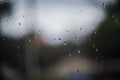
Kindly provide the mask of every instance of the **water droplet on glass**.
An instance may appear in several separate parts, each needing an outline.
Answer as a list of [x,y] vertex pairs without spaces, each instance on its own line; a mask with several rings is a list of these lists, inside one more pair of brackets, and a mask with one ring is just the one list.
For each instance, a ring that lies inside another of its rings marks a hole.
[[6,17],[5,20],[8,21],[9,21],[9,18]]
[[112,18],[114,18],[114,15],[112,15]]
[[96,52],[98,52],[98,49],[96,47]]
[[29,42],[31,42],[31,39],[29,39]]
[[20,47],[21,46],[17,46],[18,50]]
[[67,45],[66,41],[65,43],[64,41],[64,45]]
[[3,38],[4,41],[7,39]]
[[98,32],[95,30],[94,33],[95,34]]
[[116,19],[115,21],[116,23],[120,23],[120,19]]
[[10,1],[6,0],[7,3]]
[[61,40],[61,38],[58,39]]
[[72,56],[70,52],[69,56],[71,57]]
[[22,17],[24,18],[24,14]]
[[76,40],[78,40],[78,37],[76,37]]
[[70,32],[68,30],[65,32]]
[[56,38],[52,39],[55,40],[56,40]]
[[81,32],[82,28],[82,26],[80,29]]
[[17,23],[19,24],[20,27],[21,25],[21,23]]
[[95,45],[94,44],[91,46],[95,48]]
[[80,50],[78,50],[77,53],[80,53]]
[[90,39],[88,40],[92,42],[92,39]]
[[106,8],[106,4],[104,3],[103,2],[103,7]]
[[79,69],[75,70],[78,72],[79,72]]
[[28,28],[26,29],[29,31],[32,29]]
[[74,37],[75,37],[75,34],[71,35]]
[[70,76],[74,76],[73,72],[72,74],[71,72]]
[[32,26],[33,26],[33,24],[29,24]]
[[38,30],[39,35],[40,34],[40,30]]
[[9,16],[9,20],[10,19],[13,17]]

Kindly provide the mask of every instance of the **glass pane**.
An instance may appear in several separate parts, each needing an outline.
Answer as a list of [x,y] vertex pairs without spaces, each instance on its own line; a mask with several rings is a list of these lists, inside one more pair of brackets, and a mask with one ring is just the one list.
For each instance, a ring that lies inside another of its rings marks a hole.
[[116,76],[120,73],[120,57],[119,50],[120,18],[120,0],[0,0],[0,48],[1,64],[1,68],[2,80],[119,80],[120,76]]

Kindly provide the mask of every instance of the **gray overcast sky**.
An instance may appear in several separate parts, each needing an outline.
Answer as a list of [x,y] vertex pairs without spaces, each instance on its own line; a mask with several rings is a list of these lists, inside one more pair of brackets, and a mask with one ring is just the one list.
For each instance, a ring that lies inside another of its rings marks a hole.
[[[64,41],[72,41],[73,43],[77,43],[80,42],[79,40],[77,42],[75,38],[76,37],[81,40],[81,43],[83,38],[83,41],[92,31],[96,29],[101,22],[104,21],[105,17],[105,11],[103,7],[104,6],[102,6],[93,0],[12,0],[12,14],[10,18],[10,16],[3,16],[1,24],[1,30],[2,34],[7,36],[9,37],[16,38],[16,39],[20,38],[24,35],[26,35],[32,32],[34,32],[39,35],[38,31],[40,31],[40,36],[44,41],[46,44],[51,45],[56,45],[63,44]],[[114,1],[110,0],[96,0],[99,1],[106,2],[106,4],[109,4],[110,2],[114,3]],[[61,38],[63,40],[57,40],[53,41],[54,38],[57,39]],[[10,20],[7,21],[5,19],[6,17]],[[31,24],[33,24],[36,26],[31,26]],[[80,31],[80,28],[82,28],[82,31]],[[69,31],[69,33],[66,33],[66,31]],[[25,17],[23,18],[22,16],[24,15]],[[73,36],[74,35],[76,36]]]

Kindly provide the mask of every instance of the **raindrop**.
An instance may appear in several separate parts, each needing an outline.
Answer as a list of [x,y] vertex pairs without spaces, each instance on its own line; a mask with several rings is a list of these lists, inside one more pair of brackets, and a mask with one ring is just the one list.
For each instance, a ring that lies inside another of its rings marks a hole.
[[58,39],[61,40],[61,38]]
[[40,34],[40,30],[38,30],[39,35]]
[[78,72],[79,72],[79,69],[75,70]]
[[72,56],[70,52],[69,56],[71,57]]
[[80,53],[82,51],[78,50],[77,53]]
[[117,23],[117,20],[114,21]]
[[56,38],[52,39],[55,40],[56,40]]
[[26,28],[28,29],[29,32],[30,30],[30,28]]
[[112,18],[114,18],[114,15],[112,15]]
[[24,14],[22,17],[24,18]]
[[31,42],[31,39],[29,39],[29,42]]
[[91,46],[95,48],[96,47],[94,44]]
[[74,76],[73,72],[72,74],[71,72],[70,76]]
[[118,23],[120,22],[120,20],[118,19],[116,19],[115,22]]
[[81,32],[82,28],[82,26],[80,29]]
[[68,30],[65,32],[70,32]]
[[92,42],[92,39],[90,39],[88,40]]
[[103,2],[103,7],[106,8],[106,4],[104,3]]
[[20,27],[21,25],[21,23],[17,23],[19,24]]
[[3,40],[5,41],[7,39],[4,38]]
[[96,47],[96,52],[98,52],[98,49]]
[[64,45],[67,45],[66,41],[65,43],[64,41]]
[[33,26],[33,24],[30,25]]
[[74,64],[73,66],[72,64],[72,68],[75,68]]
[[7,3],[10,1],[6,0]]
[[21,46],[17,46],[18,50],[20,47]]
[[78,37],[76,37],[76,40],[78,40]]
[[75,37],[75,34],[71,35],[74,37]]
[[5,20],[8,21],[9,21],[9,18],[6,17]]
[[95,30],[94,33],[95,34],[98,32]]

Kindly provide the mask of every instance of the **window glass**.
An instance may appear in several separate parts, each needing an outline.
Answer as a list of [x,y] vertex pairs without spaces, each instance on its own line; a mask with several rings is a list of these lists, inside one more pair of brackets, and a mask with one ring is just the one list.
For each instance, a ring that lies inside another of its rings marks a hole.
[[120,0],[0,0],[0,48],[1,64],[1,68],[2,80],[119,80],[119,76],[116,75],[120,73],[120,64],[119,43],[120,37],[119,39],[120,29]]

